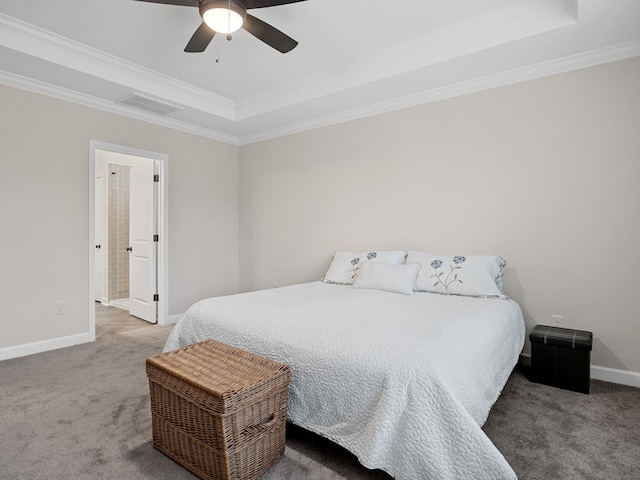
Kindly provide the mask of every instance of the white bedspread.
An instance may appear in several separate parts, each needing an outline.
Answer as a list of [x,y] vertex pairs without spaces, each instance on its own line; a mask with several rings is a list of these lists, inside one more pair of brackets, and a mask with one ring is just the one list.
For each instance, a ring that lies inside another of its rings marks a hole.
[[515,473],[481,428],[515,365],[524,343],[525,329],[521,310],[514,301],[420,293],[409,296],[394,293],[313,282],[292,286],[204,300],[193,305],[173,329],[165,346],[165,352],[210,338],[289,364],[293,370],[289,392],[288,418],[292,422],[332,440],[353,452],[364,466],[384,470],[399,480],[516,479]]

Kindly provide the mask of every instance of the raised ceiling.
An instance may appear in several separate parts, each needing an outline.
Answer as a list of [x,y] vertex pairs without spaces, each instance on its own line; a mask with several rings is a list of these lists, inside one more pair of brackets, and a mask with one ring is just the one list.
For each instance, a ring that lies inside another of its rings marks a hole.
[[[556,73],[640,55],[640,2],[636,0],[401,0],[392,3],[379,0],[314,0],[250,11],[254,14],[300,42],[295,50],[283,55],[241,29],[230,42],[219,36],[204,53],[186,53],[182,50],[201,21],[197,8],[124,0],[0,0],[0,82],[126,115],[235,144],[244,144],[370,115]],[[149,100],[169,103],[169,114],[148,111]],[[134,105],[119,102],[133,94],[139,95]]]

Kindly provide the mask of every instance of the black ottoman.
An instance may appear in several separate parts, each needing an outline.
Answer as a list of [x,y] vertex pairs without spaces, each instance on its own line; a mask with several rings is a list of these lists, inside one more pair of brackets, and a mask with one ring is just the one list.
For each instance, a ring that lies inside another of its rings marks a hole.
[[531,381],[582,393],[589,394],[590,384],[590,358],[593,336],[592,332],[541,325],[537,325],[529,336],[532,350],[531,357],[531,372],[530,377]]

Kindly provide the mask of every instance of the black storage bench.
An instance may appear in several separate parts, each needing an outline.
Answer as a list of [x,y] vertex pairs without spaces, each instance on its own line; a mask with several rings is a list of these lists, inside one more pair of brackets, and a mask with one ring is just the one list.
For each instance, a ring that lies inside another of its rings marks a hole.
[[592,332],[541,325],[537,325],[529,336],[532,350],[531,357],[531,372],[530,377],[531,381],[582,393],[589,394],[590,384],[590,358],[593,336]]

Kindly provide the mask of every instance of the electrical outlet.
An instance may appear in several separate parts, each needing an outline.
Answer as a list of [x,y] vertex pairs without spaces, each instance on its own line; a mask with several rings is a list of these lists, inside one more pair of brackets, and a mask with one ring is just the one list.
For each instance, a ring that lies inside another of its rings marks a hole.
[[65,306],[64,302],[56,302],[55,307],[55,314],[58,315],[64,315],[65,313]]
[[552,325],[556,327],[564,327],[564,316],[560,315],[552,315]]

